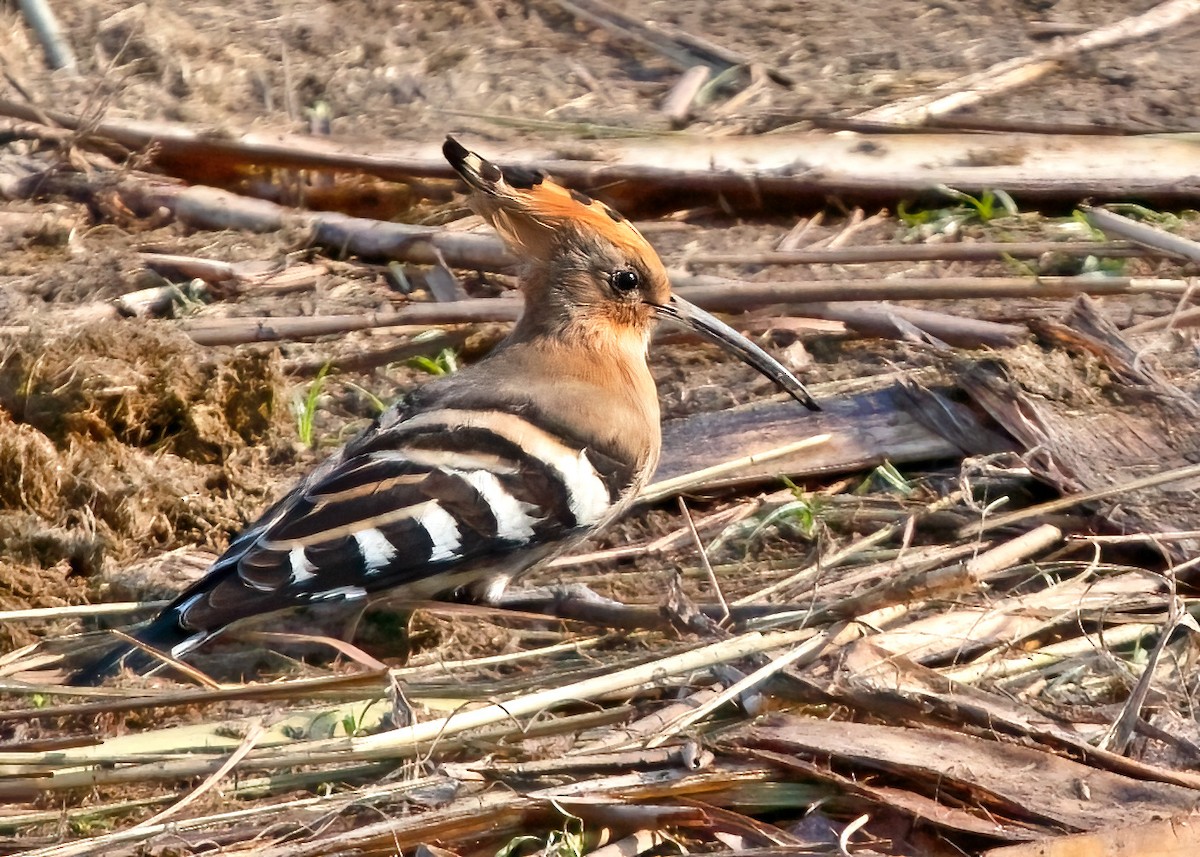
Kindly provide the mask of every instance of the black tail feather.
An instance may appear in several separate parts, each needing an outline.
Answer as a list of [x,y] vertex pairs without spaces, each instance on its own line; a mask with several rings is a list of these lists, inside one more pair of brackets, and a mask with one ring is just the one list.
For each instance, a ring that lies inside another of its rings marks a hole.
[[[144,649],[122,642],[76,671],[69,677],[68,684],[75,686],[95,686],[124,669],[143,674],[163,661]],[[184,629],[180,626],[176,612],[172,610],[163,613],[143,628],[137,630],[131,635],[150,648],[169,656],[175,647],[195,636],[195,632]]]

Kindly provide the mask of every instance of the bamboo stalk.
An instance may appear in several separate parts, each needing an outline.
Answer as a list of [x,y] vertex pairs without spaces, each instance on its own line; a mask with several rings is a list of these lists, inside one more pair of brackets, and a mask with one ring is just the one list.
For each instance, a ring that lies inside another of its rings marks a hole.
[[1162,626],[1145,623],[1132,623],[1108,629],[1094,635],[1088,635],[1044,646],[1036,650],[1006,659],[978,661],[964,666],[942,671],[942,675],[949,680],[969,684],[986,678],[994,680],[1012,678],[1068,659],[1099,651],[1104,647],[1113,647],[1130,644],[1141,638],[1159,631]]
[[0,622],[80,617],[91,616],[124,615],[160,610],[170,602],[162,600],[160,601],[128,602],[115,602],[47,608],[34,608],[0,611]]

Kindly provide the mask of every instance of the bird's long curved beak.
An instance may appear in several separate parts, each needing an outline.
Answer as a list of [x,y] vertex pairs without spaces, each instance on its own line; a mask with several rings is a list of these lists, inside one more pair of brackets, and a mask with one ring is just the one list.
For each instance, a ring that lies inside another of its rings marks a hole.
[[674,294],[666,304],[654,304],[658,316],[670,319],[730,352],[771,380],[795,399],[811,410],[821,410],[805,386],[785,367],[761,348],[733,329],[705,311]]

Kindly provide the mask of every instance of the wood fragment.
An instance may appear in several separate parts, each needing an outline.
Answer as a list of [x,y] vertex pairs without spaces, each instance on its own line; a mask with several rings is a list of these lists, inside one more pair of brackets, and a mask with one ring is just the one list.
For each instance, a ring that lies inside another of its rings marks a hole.
[[241,267],[234,263],[191,256],[142,252],[137,255],[147,268],[166,275],[171,274],[193,279],[201,279],[210,283],[221,283],[236,280],[243,275]]
[[[1059,825],[1069,830],[1102,830],[1116,817],[1133,822],[1148,822],[1163,815],[1191,811],[1198,800],[1195,791],[1173,785],[1140,781],[1015,743],[990,741],[943,729],[894,727],[848,721],[837,722],[790,716],[779,716],[741,731],[742,741],[753,747],[838,760],[864,771],[883,771],[895,777],[922,783],[953,800],[955,795],[969,796],[966,803],[1005,816],[1053,828]],[[1081,795],[1077,782],[1087,782],[1090,793]]]
[[1190,857],[1200,852],[1200,822],[1195,813],[1183,813],[1167,818],[1129,825],[1120,815],[1121,821],[1094,832],[1049,838],[1034,842],[1016,844],[983,851],[982,857]]
[[711,70],[708,66],[698,65],[688,69],[679,79],[669,92],[661,107],[662,112],[675,128],[684,127],[687,123],[692,109],[692,105],[701,89],[710,77]]
[[[911,416],[912,402],[896,387],[823,401],[821,413],[802,413],[786,402],[763,402],[749,407],[695,415],[663,424],[663,457],[646,496],[661,495],[664,482],[675,491],[715,490],[760,483],[785,473],[797,476],[811,476],[873,467],[885,460],[897,462],[961,457],[961,450]],[[797,443],[807,445],[788,456],[742,466],[736,474],[723,477],[708,477],[698,484],[690,474],[712,465],[712,449],[719,448],[722,454],[742,459]],[[825,441],[815,445],[811,439],[827,434]],[[713,438],[721,438],[720,445],[714,445]]]
[[1071,722],[1048,716],[1009,694],[973,686],[875,646],[869,637],[850,645],[836,675],[815,683],[830,701],[837,701],[878,717],[882,715],[917,722],[940,722],[954,729],[969,723],[989,734],[1006,734],[1064,751],[1088,764],[1138,780],[1173,784],[1193,791],[1200,789],[1200,774],[1153,765],[1091,746],[1087,735]]

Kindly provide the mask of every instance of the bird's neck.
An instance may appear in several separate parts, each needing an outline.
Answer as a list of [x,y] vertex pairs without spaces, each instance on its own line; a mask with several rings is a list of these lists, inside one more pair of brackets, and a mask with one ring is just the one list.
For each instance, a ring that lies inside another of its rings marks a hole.
[[570,330],[536,331],[527,336],[518,328],[504,345],[488,359],[494,381],[519,393],[543,413],[561,415],[570,420],[570,432],[589,447],[627,464],[638,487],[645,482],[657,464],[661,442],[659,406],[656,387],[646,361],[646,335],[632,330],[619,333]]

